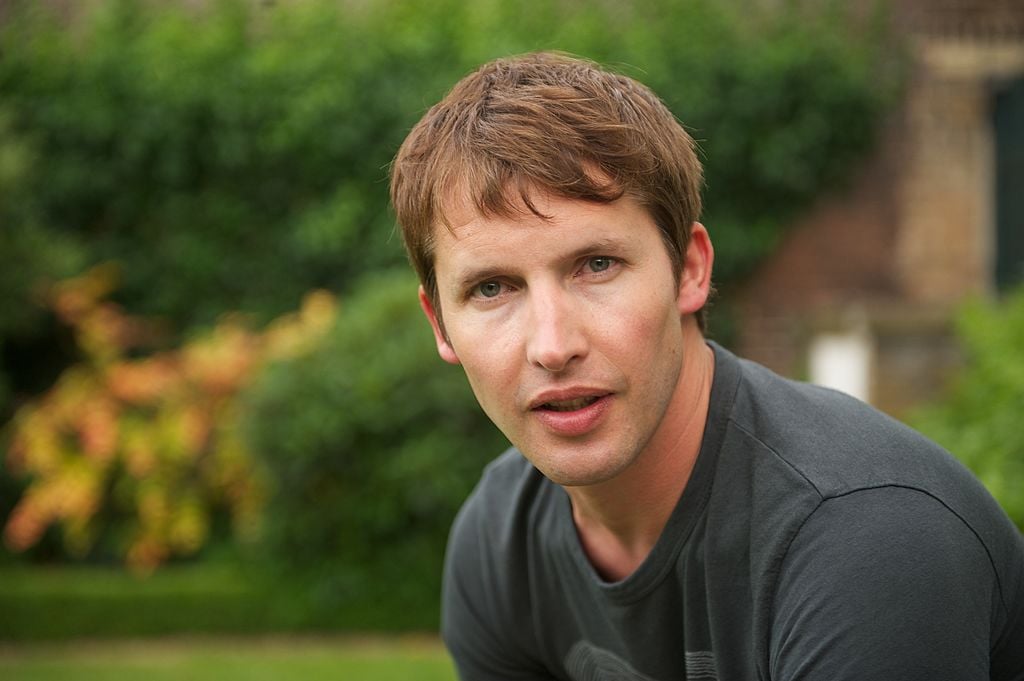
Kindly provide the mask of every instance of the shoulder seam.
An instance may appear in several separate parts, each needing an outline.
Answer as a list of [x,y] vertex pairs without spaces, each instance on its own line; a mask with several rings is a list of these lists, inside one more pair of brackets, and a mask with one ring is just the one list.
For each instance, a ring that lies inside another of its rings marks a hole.
[[729,422],[746,435],[769,451],[807,484],[819,497],[819,502],[808,514],[790,539],[782,556],[783,561],[788,552],[789,546],[802,529],[804,524],[820,507],[826,501],[851,495],[858,492],[884,488],[897,488],[906,489],[926,495],[938,503],[959,520],[962,525],[969,530],[984,550],[994,574],[1000,603],[1005,615],[1009,612],[1000,575],[988,544],[971,523],[942,499],[926,489],[904,484],[892,483],[859,486],[838,494],[825,495],[817,485],[776,450],[755,435],[730,415]]
[[[1006,601],[1000,574],[988,544],[974,527],[959,513],[943,500],[927,490],[910,485],[891,483],[861,486],[841,493],[822,497],[819,503],[809,511],[799,526],[789,539],[778,561],[778,568],[784,562],[795,539],[809,520],[827,501],[841,499],[862,492],[888,488],[909,490],[923,495],[935,501],[957,519],[974,537],[985,553],[993,575],[1003,616],[1007,617],[1009,613],[1009,608]],[[777,581],[772,584],[772,607],[770,613],[774,611]],[[778,570],[774,576],[778,577]]]
[[737,421],[733,416],[729,416],[729,422],[751,439],[755,441],[767,450],[771,452],[777,459],[786,465],[789,469],[806,482],[809,487],[814,490],[818,496],[822,501],[826,498],[817,485],[774,448],[759,438],[745,426]]
[[[985,553],[994,579],[1003,618],[1007,618],[1010,612],[997,566],[989,546],[975,528],[962,516],[941,499],[927,490],[909,485],[887,483],[875,485],[866,485],[837,494],[820,496],[819,502],[810,509],[785,543],[785,548],[779,555],[777,559],[772,561],[769,605],[767,616],[769,622],[773,620],[776,604],[777,592],[782,565],[788,556],[793,544],[811,518],[817,513],[826,502],[851,496],[857,493],[885,488],[904,489],[924,495],[936,502],[954,517],[972,534]],[[763,638],[758,644],[766,656],[770,646],[770,627],[766,627]],[[765,668],[770,667],[770,660],[764,659]],[[809,480],[808,484],[817,490]]]
[[843,498],[859,492],[887,488],[906,489],[927,496],[936,502],[956,518],[975,538],[984,551],[994,576],[997,590],[999,595],[999,601],[1005,615],[1009,615],[1009,609],[1006,601],[1000,574],[997,568],[996,562],[987,543],[981,535],[967,519],[942,499],[928,490],[911,485],[892,483],[858,487],[839,494],[823,497],[822,502],[810,513],[805,521],[826,501]]

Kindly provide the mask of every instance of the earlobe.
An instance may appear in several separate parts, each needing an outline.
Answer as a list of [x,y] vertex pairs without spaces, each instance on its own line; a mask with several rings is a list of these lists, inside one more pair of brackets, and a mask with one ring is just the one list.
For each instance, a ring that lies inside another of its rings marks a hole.
[[705,227],[700,222],[694,222],[682,266],[678,295],[678,306],[681,314],[693,314],[705,305],[711,290],[711,276],[714,257],[714,252],[710,237]]
[[439,315],[429,297],[421,285],[418,291],[420,305],[432,328],[437,346],[438,353],[443,360],[452,364],[461,364],[443,329]]

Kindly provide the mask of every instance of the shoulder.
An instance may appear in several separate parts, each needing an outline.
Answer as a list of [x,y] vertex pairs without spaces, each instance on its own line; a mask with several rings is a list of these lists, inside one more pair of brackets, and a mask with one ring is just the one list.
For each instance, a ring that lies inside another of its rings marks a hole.
[[531,598],[529,586],[530,529],[537,514],[552,502],[550,484],[517,450],[511,448],[490,464],[457,516],[451,530],[446,553],[442,593],[442,635],[462,673],[470,678],[498,674],[510,679],[523,668],[534,653]]
[[[1010,662],[1006,654],[1022,644],[1019,623],[1022,606],[1018,592],[1021,575],[1019,535],[1017,568],[1000,572],[985,541],[942,501],[920,490],[903,487],[879,487],[826,499],[809,515],[790,544],[781,563],[771,611],[769,666],[772,678],[884,678],[989,679],[989,667]],[[1001,653],[999,639],[1015,641]]]
[[914,430],[855,398],[830,389],[785,379],[754,363],[740,360],[742,376],[730,417],[730,426],[739,431],[747,442],[755,444],[761,452],[787,468],[822,498],[840,496],[857,490],[887,486],[905,486],[936,496],[960,512],[1001,513],[987,492],[971,473],[947,451]]
[[453,524],[450,540],[449,552],[456,551],[455,557],[459,557],[464,549],[478,547],[481,540],[490,551],[508,550],[514,544],[517,532],[528,519],[535,505],[546,501],[549,482],[514,448],[510,448],[489,464],[484,470],[480,480],[461,508]]
[[[872,490],[892,490],[881,499],[928,498],[934,515],[961,525],[990,556],[1001,574],[1020,561],[1020,534],[978,479],[947,451],[914,430],[858,400],[832,390],[784,379],[753,363],[740,360],[741,377],[728,422],[738,444],[728,456],[733,465],[750,466],[752,479],[765,483],[755,487],[755,495],[762,494],[768,504],[793,502],[792,522],[801,523],[807,514],[829,508],[825,503]],[[901,530],[915,527],[914,520],[893,511],[886,521],[872,525],[879,531],[886,528]],[[854,502],[867,496],[853,496],[845,503],[835,503],[851,512],[869,512]]]
[[[793,540],[782,563],[773,601],[769,645],[769,665],[772,679],[817,678],[814,674],[826,669],[829,678],[879,678],[882,673],[894,678],[913,678],[901,664],[927,665],[938,649],[956,650],[961,622],[973,637],[990,628],[985,613],[991,600],[991,580],[986,573],[983,554],[971,549],[968,558],[955,561],[958,567],[950,571],[940,548],[966,538],[957,523],[952,523],[926,499],[908,490],[884,488],[854,493],[824,502],[809,516]],[[966,564],[965,582],[981,592],[975,601],[986,605],[974,609],[970,598],[953,606],[946,596],[959,597],[964,591],[942,592],[958,581],[945,575],[958,572]],[[976,670],[987,664],[987,649],[972,650],[968,668]],[[929,632],[915,631],[911,637],[896,634],[920,626],[931,627],[932,620],[940,623]],[[954,666],[959,679],[981,678]],[[945,612],[955,613],[956,623],[940,618]],[[870,658],[862,652],[872,650]]]
[[510,448],[486,467],[479,482],[464,503],[456,517],[450,533],[446,558],[446,571],[477,576],[492,576],[495,569],[508,562],[504,559],[510,551],[514,552],[534,506],[546,481],[516,449]]
[[[763,643],[770,635],[776,671],[798,659],[812,660],[817,652],[847,647],[852,661],[866,645],[888,650],[896,657],[953,646],[948,632],[970,637],[984,634],[985,645],[974,651],[978,659],[951,663],[950,670],[989,659],[988,634],[1014,639],[1006,651],[1024,645],[1024,540],[980,482],[949,453],[913,430],[857,400],[834,391],[781,378],[756,364],[732,358],[738,375],[733,400],[726,414],[718,478],[732,481],[728,503],[718,503],[719,530],[738,526],[743,534],[761,539],[750,547],[751,564],[757,568],[761,616],[766,616]],[[966,674],[935,678],[975,678]],[[737,519],[737,512],[749,518],[745,524]],[[737,500],[737,485],[747,492]],[[902,629],[910,636],[891,637]],[[836,679],[848,677],[834,669]]]

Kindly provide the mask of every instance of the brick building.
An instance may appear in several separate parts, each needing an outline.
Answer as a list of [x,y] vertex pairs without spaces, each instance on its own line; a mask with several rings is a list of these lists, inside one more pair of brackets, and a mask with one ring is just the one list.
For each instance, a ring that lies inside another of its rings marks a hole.
[[887,124],[878,146],[842,192],[823,198],[794,224],[778,252],[748,279],[738,294],[739,352],[788,375],[837,386],[897,415],[924,399],[934,397],[959,359],[950,324],[957,306],[970,297],[990,297],[1024,279],[1024,0],[897,0],[894,15],[899,35],[906,40],[913,64],[902,102]]

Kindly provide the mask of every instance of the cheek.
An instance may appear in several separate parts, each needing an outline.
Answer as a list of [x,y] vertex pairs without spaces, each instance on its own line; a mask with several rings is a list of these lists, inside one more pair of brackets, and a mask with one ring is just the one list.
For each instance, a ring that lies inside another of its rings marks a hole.
[[473,393],[481,409],[497,428],[503,432],[508,439],[513,439],[518,430],[514,415],[517,411],[517,402],[516,393],[518,381],[513,374],[501,370],[501,368],[485,364],[473,364],[468,366],[463,362],[463,367]]
[[653,353],[660,355],[671,349],[679,336],[682,322],[673,300],[649,297],[638,303],[634,300],[631,304],[617,305],[613,318],[616,322],[596,326],[605,345],[618,348],[621,354],[646,362],[649,359],[642,359],[638,356]]
[[479,402],[490,415],[493,406],[502,396],[512,396],[516,383],[515,378],[518,370],[517,351],[514,343],[510,341],[510,335],[492,331],[481,333],[468,332],[467,328],[462,328],[460,333],[452,336],[452,343],[455,347],[468,380]]

